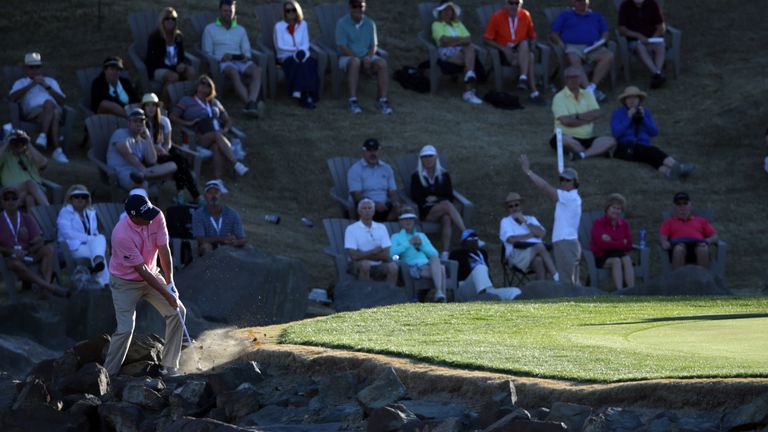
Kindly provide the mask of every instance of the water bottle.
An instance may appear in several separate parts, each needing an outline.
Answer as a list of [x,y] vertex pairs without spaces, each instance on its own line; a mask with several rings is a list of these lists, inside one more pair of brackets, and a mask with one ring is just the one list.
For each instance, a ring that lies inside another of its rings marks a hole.
[[301,223],[305,226],[312,228],[314,225],[312,221],[312,220],[307,217],[302,217],[301,219]]
[[280,222],[280,216],[278,215],[265,215],[264,218],[265,222],[275,224],[279,224]]
[[645,249],[646,245],[646,229],[644,228],[640,228],[639,233],[639,246],[641,249]]

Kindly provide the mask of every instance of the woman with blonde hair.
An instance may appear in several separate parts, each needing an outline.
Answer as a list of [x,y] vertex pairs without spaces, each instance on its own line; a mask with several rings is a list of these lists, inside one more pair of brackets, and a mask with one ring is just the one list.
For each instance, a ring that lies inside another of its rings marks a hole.
[[145,64],[149,78],[163,82],[162,94],[167,97],[167,86],[180,80],[191,80],[195,78],[196,72],[193,67],[186,63],[183,36],[179,28],[178,15],[174,7],[165,7],[158,16],[157,28],[148,37]]
[[67,202],[59,213],[57,220],[58,241],[66,243],[75,259],[87,259],[89,263],[89,270],[104,287],[109,283],[109,273],[106,266],[106,237],[99,233],[96,211],[91,206],[92,202],[90,193],[84,185],[75,184],[66,191]]
[[308,26],[304,19],[302,8],[296,0],[288,0],[283,3],[283,20],[276,23],[273,32],[274,46],[277,53],[277,61],[282,67],[285,74],[289,89],[293,97],[299,100],[303,107],[314,110],[318,95],[319,82],[317,61],[310,56],[310,44]]
[[628,253],[632,250],[632,236],[628,222],[622,217],[626,204],[626,200],[621,194],[613,193],[608,197],[605,207],[605,215],[595,220],[592,227],[591,236],[591,249],[595,257],[596,267],[610,270],[616,291],[625,287],[632,287],[636,284],[632,260]]

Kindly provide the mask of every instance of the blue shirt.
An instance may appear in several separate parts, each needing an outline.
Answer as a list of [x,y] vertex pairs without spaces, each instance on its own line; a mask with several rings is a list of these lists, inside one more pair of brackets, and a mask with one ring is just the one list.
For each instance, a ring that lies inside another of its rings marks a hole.
[[641,123],[636,125],[628,115],[628,108],[623,105],[614,111],[612,115],[611,124],[612,135],[614,136],[619,144],[631,144],[635,143],[643,145],[650,145],[651,138],[658,135],[658,129],[654,120],[649,110],[644,108],[645,114]]
[[591,45],[598,41],[608,29],[605,19],[601,14],[588,10],[585,15],[579,15],[575,10],[571,9],[562,13],[557,17],[552,25],[552,31],[559,33],[561,40],[566,44],[572,44]]
[[[231,234],[239,240],[244,239],[244,230],[239,215],[232,209],[226,206],[223,206],[220,218],[213,218],[206,206],[198,208],[193,214],[192,221],[192,231],[193,237],[215,237],[226,236]],[[217,229],[220,223],[220,229]]]
[[364,15],[359,23],[355,23],[350,15],[345,15],[337,21],[336,30],[336,44],[340,46],[344,45],[348,48],[359,58],[366,56],[372,47],[377,45],[377,37],[376,26],[373,20]]
[[[391,239],[390,256],[399,255],[400,259],[408,265],[424,265],[428,263],[430,258],[439,254],[425,234],[418,232],[411,234],[407,233],[404,228],[401,231],[392,235]],[[421,245],[418,249],[410,243],[411,237],[417,236],[421,238]]]

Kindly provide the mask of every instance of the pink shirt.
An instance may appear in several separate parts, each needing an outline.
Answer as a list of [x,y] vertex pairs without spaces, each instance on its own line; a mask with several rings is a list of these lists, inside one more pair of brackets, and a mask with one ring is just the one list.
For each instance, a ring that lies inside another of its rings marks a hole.
[[168,244],[169,238],[164,216],[161,211],[148,225],[144,226],[137,225],[131,221],[129,217],[122,218],[113,229],[112,236],[112,256],[108,266],[110,274],[121,279],[136,281],[142,281],[141,277],[134,267],[143,263],[151,273],[157,273],[158,248]]

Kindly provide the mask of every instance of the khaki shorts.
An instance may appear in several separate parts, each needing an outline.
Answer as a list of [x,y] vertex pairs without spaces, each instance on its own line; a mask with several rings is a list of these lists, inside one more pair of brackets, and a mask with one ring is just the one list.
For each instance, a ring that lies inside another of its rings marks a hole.
[[221,62],[219,65],[220,72],[224,72],[228,68],[235,68],[241,76],[245,71],[249,66],[255,64],[251,60],[243,61],[232,61]]
[[533,258],[533,246],[525,249],[513,249],[512,253],[507,259],[508,264],[524,271],[527,271],[530,266],[531,262]]
[[[339,68],[344,71],[346,71],[349,62],[352,57],[348,56],[341,56],[338,61]],[[383,60],[380,56],[376,55],[372,55],[374,56],[371,56],[371,65],[373,66],[375,62],[379,60]],[[362,64],[362,60],[361,58],[361,62]]]
[[609,50],[603,46],[592,51],[585,56],[583,52],[589,45],[575,44],[566,44],[565,54],[573,54],[590,63],[594,63],[603,53]]
[[[37,118],[41,114],[43,110],[43,104],[30,108],[28,112],[24,112],[24,118],[29,120],[33,120]],[[57,103],[54,110],[61,116],[63,112],[61,107]]]
[[[387,267],[389,263],[385,262],[378,262],[380,264],[372,265],[370,271],[370,275],[371,279],[377,280],[381,280],[386,279],[387,275]],[[362,260],[360,261],[354,261],[350,262],[348,268],[348,272],[357,276],[360,271],[361,263],[367,260]]]

